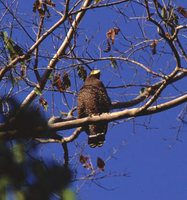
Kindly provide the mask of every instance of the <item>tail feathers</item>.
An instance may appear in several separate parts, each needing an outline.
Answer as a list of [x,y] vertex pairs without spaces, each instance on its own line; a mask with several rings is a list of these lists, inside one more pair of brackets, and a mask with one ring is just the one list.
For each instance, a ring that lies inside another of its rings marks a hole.
[[96,147],[100,147],[104,144],[105,140],[105,133],[98,133],[94,135],[89,135],[88,139],[88,143],[90,147],[95,148]]

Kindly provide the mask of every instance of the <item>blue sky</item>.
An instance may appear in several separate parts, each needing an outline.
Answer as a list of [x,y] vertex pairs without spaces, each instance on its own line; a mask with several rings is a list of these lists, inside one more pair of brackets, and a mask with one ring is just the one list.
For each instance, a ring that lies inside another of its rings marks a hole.
[[[91,200],[97,198],[118,199],[128,199],[132,200],[137,199],[150,199],[154,200],[161,199],[183,200],[187,198],[187,173],[186,166],[187,164],[186,149],[187,138],[186,133],[186,128],[184,128],[181,135],[181,141],[176,141],[176,130],[172,130],[172,125],[177,124],[175,114],[181,110],[177,108],[162,114],[162,116],[153,116],[152,122],[152,127],[156,127],[159,129],[147,130],[138,126],[135,134],[132,133],[132,128],[124,124],[114,128],[115,130],[108,134],[107,142],[102,151],[96,154],[106,156],[113,146],[118,148],[120,144],[120,140],[125,140],[125,144],[115,156],[115,158],[106,163],[106,173],[109,172],[120,173],[126,172],[128,176],[126,177],[111,177],[98,182],[108,190],[106,190],[93,184],[83,187],[80,193],[81,200],[89,198]],[[167,118],[172,115],[174,119],[169,119]],[[111,134],[116,134],[117,139]],[[157,127],[159,122],[161,126]]]
[[[82,134],[75,142],[69,144],[70,156],[73,158],[71,163],[72,167],[78,166],[78,171],[77,178],[87,175],[89,171],[83,168],[74,157],[74,153],[90,156],[92,163],[95,165],[97,157],[101,157],[103,160],[107,160],[105,172],[101,172],[99,176],[105,175],[110,176],[100,180],[96,180],[96,183],[89,181],[84,182],[80,181],[73,183],[72,187],[74,191],[79,191],[77,197],[81,200],[89,199],[90,200],[100,199],[115,200],[121,199],[134,200],[138,199],[163,200],[183,200],[187,199],[187,158],[186,154],[187,150],[187,126],[182,127],[179,137],[180,140],[176,140],[178,128],[181,125],[178,119],[180,112],[184,109],[186,105],[182,105],[175,108],[155,115],[137,118],[125,121],[121,120],[118,124],[110,123],[105,145],[101,148],[97,149],[92,149],[87,146],[82,149],[87,140],[86,134]],[[100,54],[97,47],[105,48],[106,42],[106,32],[111,28],[117,25],[121,28],[121,33],[116,37],[115,44],[112,51],[108,54],[102,53],[103,56],[117,55],[115,49],[126,48],[123,40],[122,33],[128,39],[134,35],[141,38],[137,22],[125,21],[124,17],[115,14],[114,10],[108,8],[91,11],[85,16],[80,28],[77,54],[80,55],[85,51],[85,46],[81,45],[85,38],[93,36],[93,39],[88,46],[88,50],[96,57]],[[108,62],[98,62],[90,67],[101,69],[102,74],[101,78],[106,86],[113,86],[123,84],[129,84],[135,81],[135,83],[143,83],[150,77],[140,70],[134,78],[135,69],[130,66],[126,63],[118,63],[119,68],[113,70]],[[53,159],[62,162],[62,150],[60,145],[52,144],[54,145],[42,145],[38,155],[44,159]],[[132,89],[125,89],[117,90],[107,89],[112,100],[130,100],[138,94],[140,88],[134,88]],[[169,59],[169,55],[166,57],[159,58],[151,64],[155,71],[159,71],[160,68],[168,66],[169,64],[174,65]],[[22,0],[18,7],[20,10],[20,17],[24,12],[28,13],[28,20],[33,19],[32,8],[32,1],[26,3]],[[146,25],[146,33],[150,38],[159,37],[155,32],[156,28]],[[65,109],[60,106],[62,99],[61,95],[56,95],[56,115],[60,109]],[[26,37],[16,33],[15,39],[20,43],[26,40],[29,44],[33,44]],[[134,17],[133,13],[125,3],[124,9],[129,17]],[[183,85],[187,83],[185,80],[176,85],[185,92]],[[177,92],[171,87],[165,95],[171,95]],[[175,3],[187,8],[187,4],[185,0]],[[140,53],[146,57],[151,52],[146,50]],[[53,23],[52,19],[48,19],[47,26]],[[43,48],[45,48],[50,44],[48,40],[45,44]],[[80,88],[83,83],[80,80],[77,87]],[[46,100],[52,97],[45,93]],[[112,158],[108,160],[116,149],[117,151]],[[33,35],[31,27],[26,27]],[[42,61],[40,65],[45,65],[46,61]],[[150,81],[157,82],[151,76]],[[76,101],[72,101],[72,108],[76,103]],[[143,12],[137,9],[136,14]],[[61,132],[68,135],[71,131],[66,132]],[[51,111],[45,115],[49,116]],[[121,176],[125,173],[128,176]],[[165,72],[171,69],[167,68]],[[165,62],[163,67],[163,60]]]

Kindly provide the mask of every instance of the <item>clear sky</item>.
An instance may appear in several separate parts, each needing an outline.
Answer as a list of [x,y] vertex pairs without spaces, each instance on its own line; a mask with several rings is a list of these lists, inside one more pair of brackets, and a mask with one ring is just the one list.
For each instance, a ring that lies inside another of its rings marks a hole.
[[[176,141],[176,134],[177,130],[172,128],[177,125],[176,120],[176,116],[180,109],[173,109],[162,114],[162,116],[157,115],[152,117],[152,130],[146,130],[146,128],[139,126],[136,127],[136,132],[132,133],[132,127],[127,126],[124,124],[115,128],[111,133],[109,132],[106,144],[103,151],[98,153],[100,155],[104,154],[103,157],[107,157],[109,151],[111,151],[112,147],[119,148],[120,141],[124,140],[126,144],[119,151],[112,160],[108,161],[106,165],[106,172],[121,173],[126,172],[128,177],[110,177],[97,182],[108,189],[104,189],[96,185],[92,184],[82,188],[80,195],[83,199],[89,198],[90,200],[99,199],[105,197],[110,200],[115,199],[128,199],[132,200],[137,199],[148,199],[157,200],[162,199],[183,200],[187,198],[187,169],[186,171],[187,161],[186,152],[187,148],[186,143],[187,145],[186,126],[180,135],[181,141]],[[143,118],[138,120],[139,122],[144,120]]]
[[[77,198],[81,200],[93,200],[98,199],[117,200],[121,199],[130,200],[187,200],[187,127],[185,124],[180,131],[179,136],[180,140],[176,140],[181,123],[178,119],[180,112],[187,106],[184,104],[170,110],[155,115],[133,119],[125,121],[122,120],[116,123],[110,123],[108,132],[106,138],[106,142],[102,148],[96,149],[90,149],[87,144],[82,151],[82,146],[86,144],[87,138],[83,133],[76,141],[69,145],[70,155],[73,158],[71,164],[73,169],[78,168],[77,179],[90,174],[89,170],[83,168],[74,157],[75,153],[80,155],[81,150],[83,155],[88,155],[95,167],[97,157],[101,157],[106,163],[105,171],[99,174],[94,181],[75,181],[72,186],[75,191],[79,191]],[[87,49],[95,56],[99,55],[99,50],[96,48],[100,45],[101,49],[106,48],[106,33],[111,27],[118,26],[122,32],[116,37],[114,49],[108,54],[102,54],[105,56],[116,55],[115,48],[123,47],[123,35],[127,39],[134,36],[139,37],[142,35],[138,32],[138,24],[126,19],[122,16],[115,13],[120,10],[105,8],[98,10],[90,11],[84,18],[80,26],[78,55],[80,56],[85,47],[81,46],[81,42],[87,37],[94,37]],[[132,75],[136,72],[130,67],[126,67],[127,63],[120,63],[119,68],[115,69],[109,68],[107,63],[96,63],[96,66],[90,66],[93,68],[97,68],[101,69],[101,78],[106,86],[112,86],[122,84],[130,84],[132,79],[137,83],[141,83],[141,77],[143,73],[141,70],[134,79]],[[39,153],[41,157],[47,159],[62,160],[62,150],[60,145],[52,145],[42,145]],[[124,89],[119,91],[108,89],[109,95],[113,101],[131,99],[137,95],[140,88],[136,88],[129,90]],[[23,14],[25,12],[29,13],[27,17],[31,20],[33,16],[32,11],[32,1],[28,2],[21,0],[17,9]],[[134,10],[135,14],[130,10],[130,6],[126,8],[127,4],[119,8],[127,12],[123,14],[131,18],[140,13],[145,14],[140,10]],[[163,57],[157,62],[153,63],[153,67],[162,68]],[[175,3],[178,6],[182,6],[187,8],[187,2],[183,0]],[[147,35],[151,37],[155,35],[155,29],[151,27],[149,31],[147,31]],[[25,36],[17,34],[16,39],[21,43],[21,37],[26,40]],[[183,86],[187,81],[185,80],[177,86],[186,92]],[[77,87],[80,88],[83,83],[80,80]],[[145,56],[149,53],[145,51],[146,52],[141,54]],[[172,87],[168,90],[172,95]],[[53,19],[49,19],[49,26]],[[60,104],[61,100],[55,104]],[[58,99],[58,95],[54,98]],[[46,115],[50,116],[50,112]],[[121,79],[120,75],[124,76]],[[31,31],[29,27],[26,28]],[[169,64],[174,65],[174,63]]]
[[[168,199],[173,200],[183,200],[187,199],[187,158],[186,154],[187,150],[187,127],[184,125],[179,134],[180,141],[176,140],[178,130],[181,125],[178,119],[180,112],[184,109],[186,105],[183,105],[168,111],[147,117],[142,117],[119,124],[113,127],[111,122],[107,137],[106,142],[102,149],[85,149],[85,153],[91,156],[93,162],[96,162],[96,157],[99,156],[107,160],[111,155],[112,157],[113,148],[119,151],[106,163],[106,169],[104,173],[108,178],[102,179],[91,183],[88,180],[82,187],[79,194],[80,199],[85,200],[105,199],[109,200],[120,199],[134,200],[138,199],[145,200],[164,200]],[[95,27],[101,27],[101,30],[107,30],[117,23],[125,36],[135,35],[137,28],[137,24],[130,24],[130,21],[125,23],[119,15],[114,15],[107,10],[102,9],[87,15],[89,17],[84,22],[88,24],[92,23],[92,28],[94,31]],[[187,8],[187,4],[186,1],[181,1],[175,4],[180,5]],[[128,82],[132,77],[130,77],[126,67],[122,73],[127,75]],[[107,77],[103,78],[105,85],[109,83],[110,75]],[[162,68],[162,62],[155,64],[157,68]],[[113,96],[113,91],[108,89],[109,95]],[[152,36],[154,30],[150,28],[150,35]],[[142,11],[135,10],[137,16]],[[121,42],[121,40],[117,38],[116,43]],[[127,176],[122,176],[123,172],[127,174]],[[124,14],[130,15],[127,10]],[[99,34],[99,39],[104,36]],[[77,183],[77,187],[80,187],[80,183]],[[181,84],[187,83],[186,80]],[[163,60],[167,60],[166,56]],[[117,97],[113,97],[116,101]],[[119,177],[115,177],[115,175],[119,175]],[[94,19],[91,15],[94,14]]]

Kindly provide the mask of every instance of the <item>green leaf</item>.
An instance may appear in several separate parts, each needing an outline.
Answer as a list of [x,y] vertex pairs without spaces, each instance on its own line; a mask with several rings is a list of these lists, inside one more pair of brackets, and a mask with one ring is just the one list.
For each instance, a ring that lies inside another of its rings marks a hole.
[[18,56],[23,55],[23,51],[22,51],[21,47],[16,44],[15,43],[10,37],[9,39],[7,32],[1,32],[0,34],[3,40],[5,47],[9,53],[10,55],[10,59],[13,59]]
[[16,191],[15,194],[15,199],[18,200],[25,200],[25,196],[24,196],[23,192],[19,191]]
[[24,152],[23,145],[19,144],[15,144],[13,148],[13,156],[16,163],[22,163],[24,161],[25,157]]
[[94,2],[97,4],[101,2],[101,0],[95,0]]
[[41,96],[42,95],[42,91],[38,88],[36,87],[35,86],[34,91],[36,94]]
[[161,13],[161,17],[162,15],[163,19],[167,19],[167,12],[165,8],[163,6]]
[[49,77],[49,80],[53,80],[53,74],[51,73]]
[[[1,176],[0,181],[0,191],[3,191],[7,186],[9,184],[9,180],[8,177],[4,176]],[[1,193],[2,192],[0,192],[0,193]]]
[[10,184],[10,181],[7,176],[3,176],[3,174],[1,174],[0,181],[0,199],[3,200],[7,200],[7,196],[6,191],[7,186]]
[[75,194],[72,190],[68,189],[65,189],[62,194],[62,199],[65,200],[75,200],[76,198],[75,199]]
[[16,51],[15,53],[13,41],[9,38],[7,32],[1,32],[1,36],[4,42],[5,46],[5,47],[8,51],[10,55],[10,58],[12,58],[16,56]]

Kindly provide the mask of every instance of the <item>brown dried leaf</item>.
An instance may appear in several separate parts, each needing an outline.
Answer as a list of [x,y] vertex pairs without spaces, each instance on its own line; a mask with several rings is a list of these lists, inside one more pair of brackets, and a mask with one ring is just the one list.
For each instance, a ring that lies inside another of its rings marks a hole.
[[87,75],[87,73],[84,67],[80,65],[77,67],[77,72],[79,77],[84,81],[86,79]]
[[108,52],[112,49],[111,48],[110,40],[113,46],[115,40],[116,34],[117,36],[120,30],[120,29],[115,27],[110,29],[109,30],[106,34],[107,38],[107,46],[106,50],[103,51]]
[[45,0],[45,3],[53,7],[55,7],[55,3],[50,0]]
[[92,165],[91,165],[89,157],[81,155],[80,156],[79,160],[83,167],[87,169],[92,169]]
[[104,171],[105,166],[105,162],[99,157],[97,159],[97,167],[102,171]]
[[115,27],[111,29],[105,34],[107,35],[107,39],[111,40],[112,42],[112,44],[114,44],[115,36],[118,35],[118,34],[120,30],[121,29]]
[[43,3],[42,0],[35,0],[34,4],[33,5],[33,11],[35,14],[37,10],[38,10],[40,17],[44,17],[45,16],[45,12],[42,7],[43,7]]
[[169,39],[171,39],[171,36],[169,32],[165,32],[165,36]]
[[66,89],[70,88],[71,84],[71,82],[68,74],[65,72],[62,78],[62,79],[64,90],[68,90]]
[[81,164],[83,164],[87,162],[89,158],[86,156],[80,155],[79,160]]
[[54,86],[61,92],[65,91],[64,90],[63,84],[62,81],[60,74],[57,74],[54,76],[53,85]]
[[40,0],[35,0],[35,1],[33,5],[33,11],[35,14],[36,10],[42,9],[42,1]]
[[45,17],[45,11],[42,9],[38,9],[39,14],[41,18]]
[[92,166],[90,162],[88,162],[84,164],[83,163],[83,167],[87,169],[92,169]]
[[158,40],[154,40],[150,45],[150,46],[152,50],[152,54],[155,55],[156,53],[156,49],[158,42]]
[[107,39],[107,48],[103,51],[107,53],[108,52],[111,50],[111,45],[109,39]]
[[46,112],[48,108],[48,104],[46,100],[42,97],[40,97],[39,102],[41,106],[42,104],[42,108],[43,107]]
[[181,6],[180,5],[177,9],[178,12],[186,18],[187,18],[187,13],[185,9]]
[[20,69],[21,75],[22,79],[24,77],[26,77],[26,66],[23,62],[21,65],[21,71]]
[[50,17],[50,13],[47,6],[50,6],[55,7],[55,3],[50,0],[43,0],[45,1],[41,0],[35,0],[34,4],[33,5],[33,12],[37,13],[36,12],[37,10],[41,18],[45,17],[45,13],[47,12],[47,17]]
[[71,82],[68,74],[65,72],[62,78],[60,74],[57,74],[54,76],[53,85],[54,86],[61,92],[63,92],[67,90],[71,85]]

